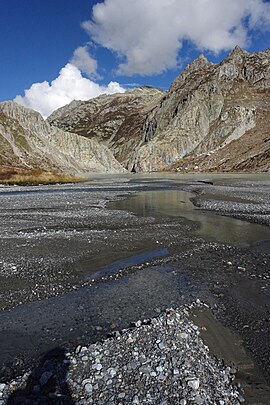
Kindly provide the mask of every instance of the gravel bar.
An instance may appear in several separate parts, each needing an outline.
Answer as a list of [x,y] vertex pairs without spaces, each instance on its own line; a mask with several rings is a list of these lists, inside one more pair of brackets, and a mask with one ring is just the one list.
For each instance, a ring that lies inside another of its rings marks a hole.
[[188,307],[186,306],[176,309],[170,309],[155,318],[137,321],[131,327],[120,332],[115,332],[104,341],[86,346],[77,346],[73,353],[65,353],[60,349],[44,357],[37,368],[9,382],[0,383],[0,404],[78,404],[82,405],[91,404],[99,405],[128,404],[148,404],[163,405],[176,404],[183,405],[188,404],[207,405],[211,404],[224,405],[233,405],[240,404],[244,400],[233,383],[235,370],[227,366],[221,361],[210,356],[208,348],[203,342],[200,336],[199,328],[190,320],[189,311],[191,307],[205,304],[198,302]]

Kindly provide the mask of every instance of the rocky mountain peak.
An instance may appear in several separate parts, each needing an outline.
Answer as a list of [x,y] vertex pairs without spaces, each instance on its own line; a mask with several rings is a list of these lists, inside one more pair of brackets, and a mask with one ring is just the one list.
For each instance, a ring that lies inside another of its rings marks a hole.
[[249,52],[248,52],[237,45],[228,55],[224,60],[222,63],[222,64],[231,63],[238,64],[242,64],[245,59],[250,55]]
[[234,49],[229,53],[228,57],[241,56],[246,56],[250,54],[245,50],[244,50],[238,45],[236,45]]
[[67,117],[71,114],[72,114],[72,111],[76,109],[79,106],[85,103],[84,101],[77,100],[73,100],[72,102],[59,108],[52,113],[47,119],[47,122],[51,123],[49,122],[55,120],[64,115]]
[[[247,165],[257,164],[264,168],[267,164],[267,159],[263,160],[259,153],[268,149],[269,144],[266,132],[269,114],[270,61],[268,51],[249,53],[238,46],[219,64],[212,64],[202,55],[189,65],[176,79],[158,107],[150,113],[144,126],[144,138],[146,142],[135,153],[130,161],[129,166],[133,171],[155,171],[166,170],[176,160],[187,159],[181,162],[179,170],[184,167],[189,156],[201,156],[200,167],[208,158],[209,167],[218,166],[218,160],[213,158],[212,154],[223,156],[223,151],[228,151],[226,156],[229,162],[231,154],[241,146],[242,156],[235,156],[232,165],[236,165],[247,156],[251,159]],[[252,164],[252,153],[253,149],[257,156]],[[247,141],[246,145],[242,140],[244,136]],[[228,162],[225,167],[231,167]],[[251,134],[255,134],[254,139]]]
[[0,102],[0,111],[7,115],[7,116],[15,118],[21,117],[22,115],[30,117],[34,117],[37,119],[41,118],[42,119],[41,115],[37,112],[31,109],[25,107],[13,101],[2,101],[4,102]]
[[201,68],[207,66],[211,65],[212,63],[208,61],[204,54],[200,54],[192,63],[188,65],[189,69],[196,70]]
[[46,123],[40,113],[29,108],[27,108],[13,101],[5,101],[0,103],[0,111],[10,118],[14,119],[24,128],[28,130],[32,130],[34,129],[45,134],[47,134],[49,131],[48,125]]
[[93,140],[89,140],[72,133],[68,133],[50,125],[38,112],[20,105],[12,101],[0,102],[0,165],[15,166],[31,168],[39,167],[48,170],[56,170],[69,173],[69,174],[87,171],[112,172],[120,172],[124,170],[121,166],[114,158],[111,152],[104,146],[99,144]]
[[174,91],[178,88],[184,85],[186,85],[187,81],[191,80],[192,81],[196,78],[196,74],[202,77],[207,71],[215,65],[209,61],[208,60],[202,53],[198,58],[197,58],[191,63],[186,66],[186,67],[179,75],[172,84],[170,88],[170,91]]
[[225,80],[227,84],[227,90],[230,90],[232,85],[233,85],[232,80],[245,82],[246,80],[255,87],[265,89],[270,87],[270,54],[269,50],[258,52],[250,53],[236,46],[220,64],[217,69],[217,72],[219,79]]
[[202,54],[194,60],[194,61],[187,65],[183,72],[179,75],[182,75],[183,74],[184,76],[191,73],[195,72],[195,71],[203,69],[213,65],[205,56],[206,55]]

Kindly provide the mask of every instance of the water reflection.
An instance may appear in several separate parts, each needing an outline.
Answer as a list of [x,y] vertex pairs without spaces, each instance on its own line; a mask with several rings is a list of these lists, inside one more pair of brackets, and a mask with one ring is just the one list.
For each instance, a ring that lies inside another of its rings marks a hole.
[[142,192],[120,201],[115,202],[110,205],[111,208],[123,210],[131,212],[139,216],[168,217],[183,217],[192,221],[198,222],[199,227],[194,233],[209,241],[213,241],[240,246],[247,246],[255,242],[270,239],[270,229],[266,226],[254,224],[240,220],[219,215],[212,213],[205,213],[198,209],[197,210],[189,199],[195,195],[184,191],[172,190],[162,190],[158,191],[152,191]]
[[165,256],[169,254],[169,252],[167,248],[157,250],[130,256],[126,258],[118,260],[110,264],[105,266],[100,270],[89,276],[86,277],[89,279],[98,279],[116,272],[125,267],[128,267],[137,265],[142,264],[153,259]]

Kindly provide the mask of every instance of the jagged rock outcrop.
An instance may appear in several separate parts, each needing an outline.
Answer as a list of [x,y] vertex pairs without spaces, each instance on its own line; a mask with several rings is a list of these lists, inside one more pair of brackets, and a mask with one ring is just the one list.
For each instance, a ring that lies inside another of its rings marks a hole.
[[10,102],[0,103],[0,146],[5,152],[0,157],[0,162],[15,162],[26,165],[47,165],[70,171],[106,171],[113,172],[121,170],[125,167],[134,172],[149,171],[176,170],[178,171],[207,170],[215,171],[270,170],[270,143],[269,139],[270,111],[270,50],[250,54],[237,46],[220,64],[212,64],[202,55],[187,67],[172,84],[167,93],[147,86],[131,90],[123,94],[103,95],[88,101],[75,101],[57,110],[45,122],[39,114]]
[[127,162],[134,150],[144,143],[142,134],[144,122],[149,113],[166,93],[161,90],[149,87],[141,87],[127,92],[123,94],[103,95],[88,101],[74,101],[68,105],[57,110],[46,120],[51,124],[66,131],[70,131],[91,139],[94,139],[110,148],[117,160],[124,165]]
[[72,173],[96,171],[99,172],[120,172],[124,170],[120,164],[115,159],[110,151],[104,146],[99,144],[94,140],[90,140],[54,127],[45,122],[40,114],[32,110],[21,106],[14,102],[9,101],[0,103],[0,165],[13,166],[33,168],[38,167],[49,170],[53,169],[65,172]]
[[[145,145],[136,150],[129,162],[128,166],[129,170],[138,171],[155,171],[166,170],[172,166],[178,170],[201,169],[223,170],[242,169],[246,164],[251,170],[256,167],[260,170],[262,158],[254,159],[252,155],[269,153],[267,146],[267,126],[269,129],[270,75],[270,51],[258,52],[251,54],[236,47],[223,62],[217,65],[211,64],[205,57],[201,56],[185,69],[174,82],[169,91],[157,107],[151,111],[144,124],[144,135]],[[235,149],[240,142],[244,156],[234,154],[230,156],[230,148]],[[243,141],[249,149],[254,149],[253,154],[246,155]],[[270,166],[269,157],[263,164],[262,170]],[[220,159],[231,160],[231,164],[221,165]],[[189,164],[198,156],[202,157],[194,164]],[[204,160],[208,160],[208,165],[204,164]],[[243,163],[247,158],[249,162]],[[212,160],[207,157],[212,155]],[[180,160],[179,164],[173,164]]]
[[[117,159],[131,171],[159,171],[171,169],[176,170],[242,170],[265,170],[269,168],[267,130],[269,126],[270,50],[250,54],[237,46],[220,64],[212,64],[202,55],[189,65],[175,80],[167,93],[151,88],[140,88],[118,95],[102,96],[86,102],[75,102],[56,111],[49,117],[48,121],[58,127],[97,140],[110,148]],[[236,149],[243,152],[235,153]]]

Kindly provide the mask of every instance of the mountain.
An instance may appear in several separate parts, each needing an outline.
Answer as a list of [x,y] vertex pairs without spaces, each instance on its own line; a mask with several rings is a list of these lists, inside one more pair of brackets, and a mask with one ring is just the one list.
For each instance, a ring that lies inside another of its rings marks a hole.
[[270,98],[270,50],[250,54],[237,46],[220,64],[212,64],[202,55],[189,65],[176,79],[166,93],[159,90],[145,87],[129,91],[124,94],[99,97],[85,102],[75,102],[54,112],[47,121],[58,127],[94,139],[110,148],[117,160],[132,172],[172,170],[185,171],[200,170],[204,171],[259,170],[268,170],[270,166],[269,118]]
[[119,172],[124,171],[122,167],[115,159],[109,149],[93,140],[90,140],[52,126],[45,122],[40,114],[30,109],[23,107],[12,101],[0,103],[0,165],[8,167],[37,168],[41,168],[45,170],[54,170],[66,173],[75,174],[81,172],[88,172],[92,171],[103,172]]
[[88,101],[75,101],[57,110],[45,121],[38,112],[20,106],[13,102],[0,102],[0,165],[30,167],[52,168],[67,173],[73,173],[94,171],[103,172],[118,172],[127,169],[132,172],[173,170],[174,171],[270,171],[270,50],[251,54],[237,47],[219,64],[212,64],[202,55],[190,64],[185,69],[175,80],[167,92],[146,86],[127,91],[123,94],[103,95]]
[[211,170],[220,171],[243,170],[266,170],[270,168],[270,145],[269,141],[270,107],[270,50],[251,54],[236,47],[223,62],[217,65],[211,64],[205,57],[201,56],[185,69],[183,73],[179,75],[159,105],[149,115],[145,123],[145,140],[150,129],[151,134],[150,139],[139,149],[134,153],[128,165],[129,169],[136,171],[159,171],[173,167],[177,170]]
[[88,138],[97,140],[101,144],[105,145],[112,151],[116,159],[123,165],[127,164],[132,152],[144,143],[141,133],[146,117],[150,112],[163,97],[166,92],[149,87],[143,87],[128,91],[123,94],[103,95],[88,101],[74,101],[68,105],[57,110],[46,120],[51,124],[66,131],[70,131]]

